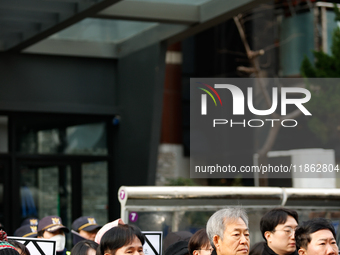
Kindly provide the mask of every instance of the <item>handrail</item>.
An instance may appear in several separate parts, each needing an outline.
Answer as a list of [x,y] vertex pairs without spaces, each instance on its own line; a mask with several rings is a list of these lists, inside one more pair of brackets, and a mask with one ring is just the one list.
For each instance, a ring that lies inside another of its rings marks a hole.
[[[255,198],[263,197],[261,198],[279,197],[282,201],[282,205],[285,205],[291,196],[295,199],[300,198],[315,198],[336,200],[340,199],[340,189],[322,189],[292,188],[270,187],[218,187],[196,186],[121,186],[118,192],[118,196],[120,203],[128,199],[186,199],[215,197],[216,199],[229,197],[250,198]],[[121,192],[125,193],[124,198],[120,196]]]

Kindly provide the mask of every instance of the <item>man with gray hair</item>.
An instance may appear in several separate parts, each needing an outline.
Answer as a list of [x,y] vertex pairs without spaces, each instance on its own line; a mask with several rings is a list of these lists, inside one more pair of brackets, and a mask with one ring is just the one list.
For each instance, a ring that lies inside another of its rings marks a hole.
[[214,249],[218,255],[249,255],[250,238],[249,240],[248,217],[246,213],[243,209],[239,208],[228,208],[226,209],[222,209],[214,213],[210,218],[207,223],[206,229],[211,244]]

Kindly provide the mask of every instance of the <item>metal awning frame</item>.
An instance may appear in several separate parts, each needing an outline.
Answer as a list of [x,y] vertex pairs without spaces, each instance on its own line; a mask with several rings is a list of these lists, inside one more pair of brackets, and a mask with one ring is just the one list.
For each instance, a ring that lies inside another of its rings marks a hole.
[[[7,28],[0,32],[0,50],[5,51],[76,56],[108,58],[121,58],[150,45],[165,41],[169,44],[180,41],[186,38],[218,24],[231,18],[238,13],[246,11],[268,0],[208,0],[199,5],[194,2],[175,3],[165,0],[156,1],[144,0],[28,0],[14,0],[0,3],[0,13],[5,14],[0,17],[0,24]],[[51,36],[77,24],[86,18],[135,21],[142,22],[155,22],[157,25],[145,31],[141,31],[130,38],[125,38],[120,42],[81,40]]]

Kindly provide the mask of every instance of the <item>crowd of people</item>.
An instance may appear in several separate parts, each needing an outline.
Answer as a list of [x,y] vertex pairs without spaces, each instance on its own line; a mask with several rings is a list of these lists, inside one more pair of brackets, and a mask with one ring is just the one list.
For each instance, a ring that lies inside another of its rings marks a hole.
[[[323,218],[312,219],[299,224],[298,213],[286,208],[275,208],[266,213],[261,219],[260,228],[264,241],[255,244],[250,247],[250,234],[248,224],[248,216],[242,208],[232,208],[222,209],[216,212],[209,218],[205,229],[199,230],[193,234],[187,231],[170,232],[165,238],[163,244],[163,255],[339,255],[339,249],[336,243],[336,232],[331,222]],[[138,227],[124,223],[120,218],[103,226],[98,225],[94,217],[83,216],[77,219],[72,223],[73,247],[70,253],[74,255],[144,255],[143,246],[146,238]],[[68,228],[63,225],[60,216],[47,216],[40,220],[33,218],[29,219],[19,228],[15,232],[15,236],[28,237],[34,237],[55,240],[57,255],[66,255],[65,240],[65,233],[69,232]],[[0,255],[30,255],[29,250],[22,244],[16,241],[8,240],[6,232],[0,229]]]

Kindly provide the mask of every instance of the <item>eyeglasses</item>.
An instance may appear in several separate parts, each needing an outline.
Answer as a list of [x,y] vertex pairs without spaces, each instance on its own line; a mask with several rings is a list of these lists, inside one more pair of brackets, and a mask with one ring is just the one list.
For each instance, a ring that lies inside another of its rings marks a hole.
[[210,249],[200,249],[198,250],[209,251],[211,254],[214,249],[212,248],[208,248]]
[[275,229],[271,232],[280,231],[284,231],[287,236],[289,237],[293,235],[296,229],[294,229],[290,227],[286,227],[285,229],[279,230],[275,230]]

